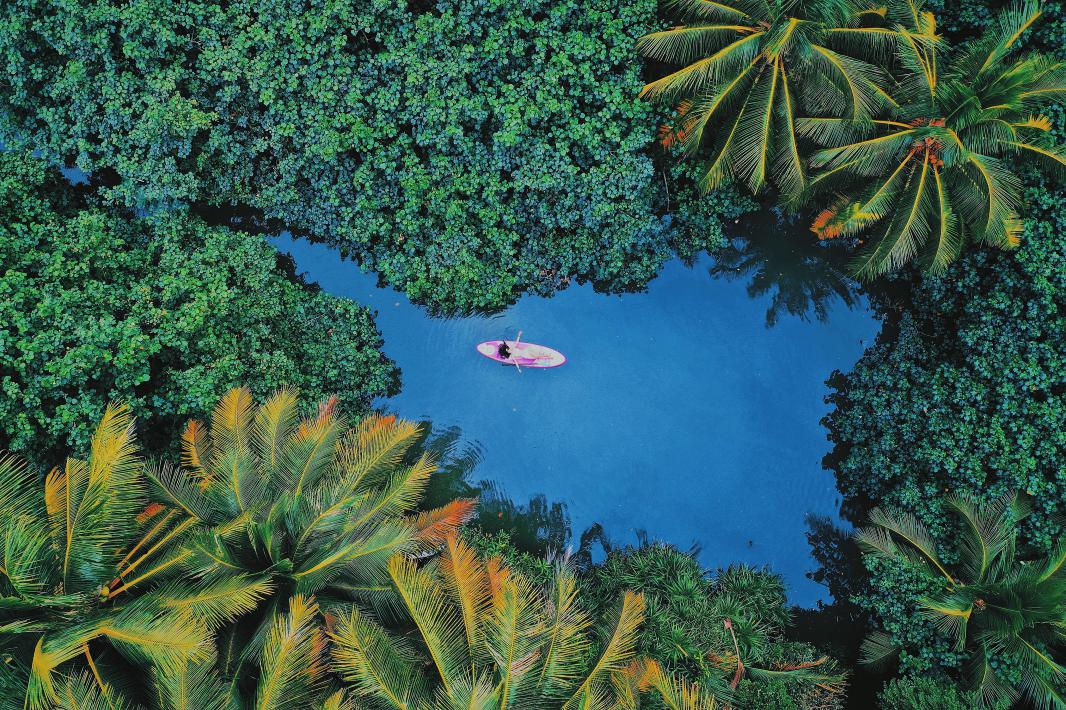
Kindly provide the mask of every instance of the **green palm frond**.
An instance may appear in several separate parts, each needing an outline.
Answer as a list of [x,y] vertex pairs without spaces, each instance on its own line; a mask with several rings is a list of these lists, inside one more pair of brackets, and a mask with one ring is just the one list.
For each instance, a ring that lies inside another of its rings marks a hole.
[[203,623],[210,629],[216,629],[255,609],[262,600],[274,592],[275,588],[269,576],[236,574],[198,583],[175,581],[160,590],[159,595],[163,605],[168,609],[189,614]]
[[272,625],[262,652],[261,668],[253,707],[257,710],[283,710],[296,707],[307,707],[323,694],[326,670],[326,647],[324,635],[318,621],[318,608],[314,600],[295,595],[290,598],[288,612],[278,616]]
[[228,688],[216,671],[216,660],[213,654],[206,659],[198,662],[187,661],[180,668],[162,672],[153,668],[151,678],[158,696],[158,703],[160,710],[230,710],[232,706]]
[[878,631],[870,634],[864,639],[860,651],[860,662],[864,665],[876,668],[884,666],[893,661],[899,654],[901,649],[891,636],[883,632]]
[[403,710],[415,708],[419,699],[427,696],[426,681],[420,669],[420,660],[414,650],[401,640],[387,633],[383,628],[360,613],[353,606],[347,614],[341,616],[337,626],[331,634],[333,659],[336,670],[346,680],[355,696],[376,700],[387,707]]
[[637,634],[639,627],[643,621],[644,601],[643,595],[626,591],[618,608],[617,619],[609,634],[605,637],[601,654],[591,668],[565,708],[588,689],[594,689],[609,682],[612,674],[624,668],[632,658],[637,640]]
[[544,649],[538,683],[548,695],[563,694],[579,680],[583,664],[583,654],[587,643],[585,635],[592,623],[588,615],[578,604],[578,583],[576,577],[569,568],[560,565],[556,570],[549,600],[549,618],[546,643]]
[[281,389],[258,408],[254,416],[251,439],[251,445],[263,469],[263,475],[272,480],[279,478],[282,474],[283,462],[298,419],[298,397],[296,391],[289,389]]
[[135,520],[143,505],[144,484],[140,475],[142,463],[136,454],[132,417],[127,406],[108,406],[93,437],[88,461],[68,459],[63,470],[53,470],[45,480],[45,499],[49,524],[55,545],[59,552],[62,582],[67,592],[95,590],[110,581],[114,574],[113,564],[135,528]]
[[464,649],[462,620],[447,600],[433,577],[427,570],[417,568],[413,562],[401,556],[395,556],[389,562],[388,569],[396,590],[403,600],[404,606],[418,630],[444,688],[445,694],[450,694],[452,684],[462,675],[466,663]]

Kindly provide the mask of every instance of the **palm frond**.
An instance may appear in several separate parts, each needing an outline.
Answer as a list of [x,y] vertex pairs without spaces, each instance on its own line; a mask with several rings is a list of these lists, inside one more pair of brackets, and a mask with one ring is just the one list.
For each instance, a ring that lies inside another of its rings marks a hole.
[[426,697],[426,685],[417,656],[413,650],[352,607],[348,613],[341,616],[331,635],[334,667],[349,684],[352,691],[357,697],[371,699],[396,710],[410,710],[417,706],[418,699]]
[[446,601],[435,579],[427,571],[418,569],[413,562],[401,556],[395,556],[388,562],[388,569],[394,585],[403,600],[405,609],[417,627],[443,685],[445,693],[450,694],[452,685],[462,674],[462,669],[465,665],[464,633],[461,619]]
[[280,475],[285,447],[293,433],[298,417],[298,397],[295,390],[284,387],[259,407],[255,414],[252,430],[251,445],[254,452],[264,470],[264,475],[272,480]]
[[593,688],[608,681],[613,673],[624,668],[633,655],[640,625],[643,621],[644,603],[644,595],[626,591],[623,597],[613,629],[605,639],[601,654],[565,708],[588,689]]
[[549,619],[538,684],[550,695],[559,695],[568,691],[580,677],[583,664],[583,654],[587,643],[585,635],[591,624],[591,619],[578,603],[578,581],[572,570],[564,565],[558,565],[555,571],[548,609]]
[[290,599],[288,612],[278,616],[271,628],[262,652],[261,671],[257,686],[254,706],[255,710],[280,710],[311,705],[322,692],[326,673],[326,645],[324,635],[318,624],[318,608],[314,600],[296,594]]

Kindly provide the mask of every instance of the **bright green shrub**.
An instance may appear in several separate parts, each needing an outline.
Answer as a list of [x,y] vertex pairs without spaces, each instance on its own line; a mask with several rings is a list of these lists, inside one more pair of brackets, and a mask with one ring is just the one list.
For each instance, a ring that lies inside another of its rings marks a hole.
[[976,693],[960,693],[956,687],[946,682],[921,677],[894,679],[890,681],[878,697],[881,710],[971,710],[979,706]]
[[[835,661],[823,657],[806,644],[786,642],[784,633],[791,617],[781,577],[770,572],[736,565],[710,576],[693,556],[668,545],[658,544],[612,550],[605,561],[591,570],[589,582],[590,597],[599,609],[606,610],[620,590],[640,591],[645,597],[645,616],[637,651],[710,688],[722,687],[732,682],[737,666],[737,650],[744,665],[744,677],[756,684],[774,686],[742,692],[741,696],[754,700],[779,696],[783,687],[794,705],[778,705],[782,708],[834,708],[842,705],[842,676],[837,673]],[[754,710],[762,706],[737,704],[738,708]]]
[[1009,490],[1025,491],[1034,497],[1035,513],[1026,523],[1026,540],[1044,549],[1063,533],[1056,516],[1066,511],[1066,388],[1061,377],[1066,368],[1066,203],[1063,192],[1035,188],[1027,194],[1030,210],[1021,247],[1013,254],[971,253],[950,268],[942,278],[928,277],[914,282],[902,309],[892,311],[888,298],[880,304],[890,317],[876,345],[867,350],[852,372],[832,378],[834,410],[825,420],[836,448],[827,460],[834,467],[841,492],[852,501],[869,501],[913,512],[942,540],[952,521],[943,511],[944,493],[979,493],[991,499]]
[[[633,44],[654,18],[656,2],[509,0],[443,0],[425,12],[412,12],[402,3],[351,0],[306,6],[278,0],[240,0],[218,4],[99,0],[14,0],[0,9],[0,52],[7,74],[0,96],[0,124],[6,115],[8,143],[23,140],[56,160],[114,180],[107,194],[126,206],[201,202],[249,206],[303,234],[326,240],[420,301],[451,309],[501,306],[523,291],[550,293],[577,278],[614,291],[643,286],[669,255],[674,229],[688,243],[695,237],[685,230],[685,206],[673,224],[660,216],[667,206],[663,179],[646,153],[658,122],[652,110],[635,99],[641,82]],[[717,244],[718,223],[695,208],[693,229]]]
[[42,162],[11,153],[0,154],[0,377],[0,448],[26,452],[43,461],[68,446],[83,452],[91,431],[86,424],[98,420],[108,401],[127,401],[151,434],[149,449],[172,441],[176,429],[187,417],[203,415],[233,384],[247,382],[258,397],[286,384],[299,388],[312,402],[335,392],[349,411],[365,410],[373,398],[397,391],[398,370],[379,350],[382,341],[369,311],[350,301],[317,292],[289,277],[278,264],[278,254],[258,237],[207,225],[179,210],[137,220],[76,202],[73,190],[47,171]]

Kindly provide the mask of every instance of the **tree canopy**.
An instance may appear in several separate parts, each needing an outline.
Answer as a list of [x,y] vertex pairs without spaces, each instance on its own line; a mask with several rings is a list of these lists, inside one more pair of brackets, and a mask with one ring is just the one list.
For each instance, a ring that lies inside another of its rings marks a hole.
[[578,0],[561,4],[538,0],[444,0],[431,8],[383,1],[297,4],[281,0],[240,0],[224,3],[88,0],[57,4],[46,0],[15,0],[0,8],[0,54],[7,71],[0,96],[4,141],[29,144],[55,163],[73,164],[109,182],[108,197],[126,206],[206,203],[254,208],[298,233],[325,240],[419,301],[452,310],[501,306],[523,291],[550,293],[578,278],[610,291],[639,288],[655,275],[687,220],[662,220],[667,205],[663,181],[645,150],[654,135],[654,112],[635,97],[641,83],[632,45],[653,20],[657,3]]
[[147,424],[149,449],[169,444],[185,419],[208,412],[216,398],[236,384],[246,382],[259,397],[286,384],[318,398],[336,394],[352,412],[366,410],[374,397],[392,394],[398,389],[398,370],[380,351],[382,341],[369,311],[350,301],[319,292],[295,280],[279,263],[276,251],[257,236],[208,225],[180,210],[139,218],[92,205],[40,161],[12,152],[0,156],[0,323],[0,449],[19,451],[40,462],[70,447],[80,455],[86,451],[93,423],[110,401],[126,401]]

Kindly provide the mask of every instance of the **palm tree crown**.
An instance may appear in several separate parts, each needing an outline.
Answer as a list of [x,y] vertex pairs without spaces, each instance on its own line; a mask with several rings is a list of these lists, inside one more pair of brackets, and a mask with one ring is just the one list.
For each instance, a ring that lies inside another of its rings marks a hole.
[[209,427],[191,421],[183,437],[183,467],[156,467],[147,473],[160,506],[155,512],[162,534],[171,535],[185,527],[172,561],[192,583],[176,583],[165,591],[173,598],[212,598],[214,605],[200,605],[205,624],[219,631],[219,675],[232,679],[233,697],[254,696],[256,708],[293,706],[281,690],[297,687],[303,669],[322,666],[295,655],[271,659],[269,651],[293,646],[284,639],[300,637],[311,647],[324,636],[324,624],[332,608],[357,600],[374,607],[389,589],[389,560],[399,554],[417,556],[434,553],[446,536],[473,515],[474,501],[460,500],[430,512],[413,513],[436,466],[425,452],[411,460],[409,452],[419,439],[419,426],[391,417],[369,416],[350,429],[330,401],[321,406],[316,416],[300,420],[296,393],[284,389],[257,409],[245,388],[229,392],[217,405]]
[[691,153],[707,148],[710,162],[700,186],[706,191],[730,179],[746,184],[752,192],[759,192],[769,183],[777,185],[788,199],[797,199],[808,185],[806,160],[801,151],[796,124],[797,115],[829,115],[859,119],[876,114],[889,100],[882,87],[888,80],[876,66],[855,56],[876,57],[890,50],[894,32],[884,27],[885,8],[859,0],[670,0],[668,7],[689,23],[642,37],[638,46],[646,56],[683,67],[645,86],[641,95],[651,99],[665,99],[677,105],[679,117],[675,135]]
[[[959,564],[950,566],[941,558],[931,534],[911,515],[896,517],[876,508],[869,516],[874,526],[860,530],[856,536],[865,553],[911,566],[933,580],[938,591],[918,601],[921,609],[968,657],[968,678],[990,708],[1004,706],[1025,695],[1039,708],[1066,708],[1066,670],[1058,661],[1066,650],[1066,542],[1045,558],[1021,559],[1016,551],[1017,524],[1027,513],[1027,507],[1012,493],[990,502],[979,502],[965,497],[948,500],[963,524]],[[876,663],[892,656],[898,649],[889,635],[880,633],[870,636],[864,647],[865,662]]]
[[[95,659],[111,655],[112,663],[151,667],[166,675],[178,673],[187,663],[206,660],[212,651],[208,626],[188,608],[174,605],[148,583],[166,572],[169,562],[162,547],[154,544],[152,527],[145,519],[146,487],[135,443],[132,418],[126,406],[109,406],[94,434],[88,459],[68,459],[64,467],[48,473],[41,492],[37,474],[13,457],[0,458],[0,536],[3,546],[0,576],[0,708],[35,709],[103,706],[110,686],[103,681]],[[111,593],[121,585],[125,593],[118,599]]]
[[895,37],[899,78],[892,90],[891,110],[875,120],[852,121],[824,115],[797,120],[798,133],[827,148],[813,155],[811,163],[825,171],[811,182],[811,192],[840,192],[829,207],[817,217],[811,228],[822,239],[863,234],[869,243],[856,260],[855,272],[868,280],[918,257],[931,271],[940,273],[970,239],[1005,248],[1017,245],[1021,228],[1019,217],[1021,182],[1014,169],[1019,159],[1030,156],[1062,175],[1066,174],[1066,151],[1050,135],[1051,121],[1038,114],[1043,105],[1066,98],[1066,72],[1062,63],[1038,54],[1013,56],[1022,35],[1042,14],[1039,4],[1028,1],[1002,13],[997,27],[952,52],[937,34],[931,14],[917,14],[919,32],[897,27]]
[[132,420],[126,407],[110,407],[99,425],[88,460],[70,459],[46,478],[42,496],[35,485],[36,477],[14,458],[0,459],[0,533],[3,543],[0,588],[0,708],[123,707],[128,701],[149,699],[162,710],[218,710],[237,708],[343,707],[337,678],[329,673],[327,626],[355,601],[374,609],[391,591],[390,560],[399,554],[417,558],[435,554],[446,537],[473,514],[474,501],[459,500],[432,511],[416,511],[435,465],[428,456],[409,453],[420,440],[420,427],[391,417],[369,416],[350,429],[329,401],[314,416],[300,419],[296,393],[284,389],[258,408],[247,389],[234,389],[218,403],[208,427],[191,421],[183,437],[183,466],[147,465],[136,456]]

